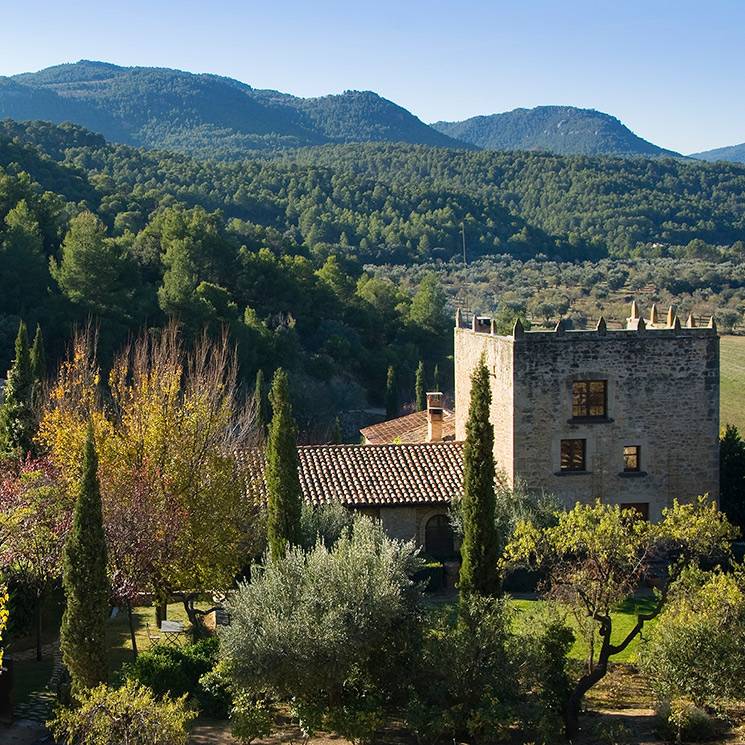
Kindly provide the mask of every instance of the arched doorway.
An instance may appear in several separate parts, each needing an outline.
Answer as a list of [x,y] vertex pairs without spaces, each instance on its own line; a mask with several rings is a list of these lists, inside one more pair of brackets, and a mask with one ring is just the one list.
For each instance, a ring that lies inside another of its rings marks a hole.
[[425,526],[424,547],[425,552],[435,556],[452,554],[454,551],[454,535],[446,515],[442,514],[438,514],[430,517]]

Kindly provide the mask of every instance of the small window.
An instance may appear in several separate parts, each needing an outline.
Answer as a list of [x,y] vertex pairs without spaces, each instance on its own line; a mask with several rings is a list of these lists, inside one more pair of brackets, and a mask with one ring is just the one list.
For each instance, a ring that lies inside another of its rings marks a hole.
[[622,513],[628,513],[646,521],[649,521],[649,503],[621,503],[620,508]]
[[640,446],[636,445],[625,446],[623,450],[624,466],[624,472],[638,472],[641,470],[640,461]]
[[567,439],[561,441],[561,460],[560,471],[586,471],[585,459],[586,443],[586,439]]
[[573,418],[607,418],[607,380],[583,380],[581,381],[573,381]]

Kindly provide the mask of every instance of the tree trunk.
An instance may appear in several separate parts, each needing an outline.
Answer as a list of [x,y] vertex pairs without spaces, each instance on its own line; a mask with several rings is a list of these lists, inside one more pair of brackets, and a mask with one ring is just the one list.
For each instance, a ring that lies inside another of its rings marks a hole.
[[603,659],[603,651],[601,651],[600,658],[597,665],[593,668],[592,672],[585,675],[580,679],[565,706],[565,735],[567,739],[571,741],[575,738],[579,731],[579,714],[583,698],[586,692],[600,680],[604,677],[607,671],[607,658]]
[[156,604],[155,608],[156,614],[156,621],[159,629],[164,620],[167,620],[167,606],[166,602],[161,604]]
[[41,597],[38,591],[35,594],[34,603],[36,642],[36,661],[42,661],[42,610]]
[[133,615],[131,602],[128,598],[127,603],[127,608],[128,620],[132,644],[133,655],[136,660],[138,653],[136,638]]

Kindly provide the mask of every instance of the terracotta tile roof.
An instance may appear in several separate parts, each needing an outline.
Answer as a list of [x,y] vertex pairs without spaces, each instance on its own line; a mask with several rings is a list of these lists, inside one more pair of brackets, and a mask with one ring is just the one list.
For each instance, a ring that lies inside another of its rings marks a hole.
[[[463,473],[462,442],[442,442],[438,443],[366,445],[323,445],[299,447],[300,481],[304,500],[314,505],[321,505],[337,501],[349,507],[408,505],[450,502],[451,498],[462,490]],[[263,452],[254,450],[240,453],[239,458],[250,473],[255,474],[254,481],[264,493],[263,470]]]
[[[405,443],[427,443],[428,431],[427,411],[424,410],[364,428],[359,431],[370,444],[392,443],[396,442]],[[455,437],[455,415],[453,411],[443,408],[442,436],[444,441],[452,441]]]

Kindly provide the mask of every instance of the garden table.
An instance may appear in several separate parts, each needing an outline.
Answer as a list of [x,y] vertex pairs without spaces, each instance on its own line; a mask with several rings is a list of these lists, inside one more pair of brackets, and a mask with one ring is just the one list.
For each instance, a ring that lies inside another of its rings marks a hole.
[[181,640],[185,633],[183,621],[170,621],[166,620],[161,623],[160,630],[163,636],[165,643],[170,644],[177,647],[181,645]]

